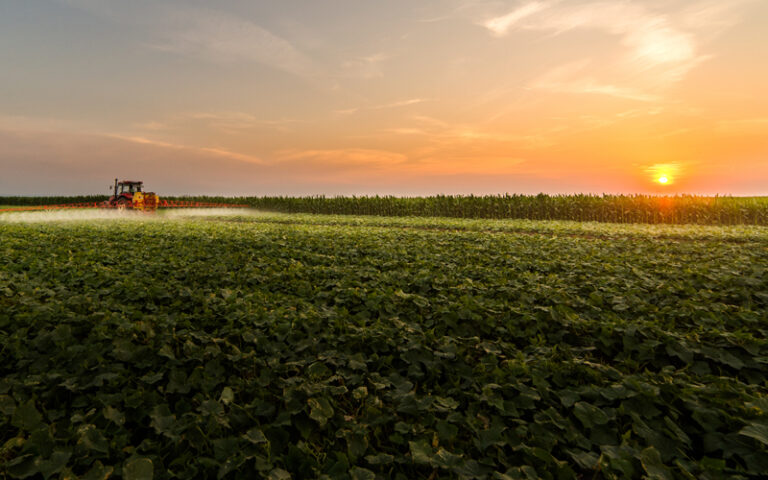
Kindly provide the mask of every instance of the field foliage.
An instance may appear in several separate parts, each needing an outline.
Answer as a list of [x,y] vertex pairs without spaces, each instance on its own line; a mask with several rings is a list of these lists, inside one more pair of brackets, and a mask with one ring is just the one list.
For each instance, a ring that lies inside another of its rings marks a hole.
[[[768,225],[768,197],[653,196],[647,195],[542,195],[522,195],[456,196],[444,195],[425,197],[366,196],[358,197],[197,197],[160,197],[170,199],[220,203],[246,204],[258,209],[287,213],[339,214],[358,215],[440,217],[588,221],[624,223],[675,224],[730,225],[744,224]],[[105,200],[106,196],[84,196],[80,197],[0,197],[0,204],[35,205],[82,202],[93,202]]]
[[15,478],[254,478],[558,478],[749,478],[768,472],[768,230],[758,227],[627,226],[549,222],[271,215],[189,220],[151,220],[0,224],[0,475]]

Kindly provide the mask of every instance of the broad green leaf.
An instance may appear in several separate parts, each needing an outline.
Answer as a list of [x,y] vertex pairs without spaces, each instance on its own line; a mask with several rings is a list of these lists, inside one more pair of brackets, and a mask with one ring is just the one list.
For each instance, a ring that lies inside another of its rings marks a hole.
[[422,439],[422,440],[413,441],[409,441],[409,447],[412,459],[415,463],[422,464],[430,464],[433,453],[432,448],[428,441]]
[[168,344],[164,344],[158,351],[158,355],[161,356],[165,357],[171,360],[175,360],[175,355],[173,351],[173,348]]
[[261,429],[257,428],[253,428],[246,432],[243,436],[245,439],[254,444],[266,443],[268,440]]
[[35,456],[31,454],[27,454],[12,459],[3,465],[4,469],[10,474],[11,478],[16,478],[21,479],[30,477],[39,472]]
[[433,465],[446,469],[451,469],[459,466],[463,464],[464,460],[461,455],[457,455],[452,453],[441,447],[437,451],[432,458]]
[[49,428],[40,428],[31,433],[24,443],[24,449],[25,453],[36,453],[43,457],[49,457],[53,452],[55,444],[55,441]]
[[368,448],[368,439],[364,434],[358,433],[346,433],[347,452],[351,460],[355,460],[363,456],[366,452]]
[[351,476],[352,480],[374,480],[376,477],[375,473],[367,469],[360,467],[352,467],[349,472],[350,476]]
[[223,462],[235,456],[240,450],[240,446],[237,437],[226,437],[224,438],[220,438],[213,440],[214,452],[215,457],[219,462]]
[[167,404],[155,405],[149,416],[151,420],[150,424],[158,434],[165,434],[169,436],[173,436],[173,428],[176,422],[176,417],[171,412]]
[[749,407],[755,409],[764,415],[768,415],[768,398],[756,398],[746,404]]
[[480,464],[479,462],[473,459],[465,461],[464,464],[454,468],[453,471],[457,474],[464,478],[473,479],[483,479],[487,478],[491,470],[488,466]]
[[93,425],[85,425],[79,428],[80,437],[79,442],[87,448],[98,452],[105,453],[109,453],[109,443],[102,433]]
[[279,468],[275,468],[267,475],[267,480],[289,480],[292,478],[291,474],[287,471]]
[[721,458],[713,458],[705,456],[701,460],[699,464],[702,469],[706,471],[722,472],[726,467],[726,460]]
[[217,480],[220,480],[227,476],[230,473],[237,470],[246,460],[242,455],[235,455],[228,458],[220,465],[217,475]]
[[136,457],[128,460],[124,463],[122,471],[125,480],[153,480],[154,471],[153,462],[148,458]]
[[325,378],[332,374],[331,370],[322,362],[315,362],[308,367],[306,371],[307,376],[314,380]]
[[308,402],[310,409],[310,418],[311,418],[319,423],[321,427],[323,426],[333,417],[334,411],[329,401],[325,398],[310,398]]
[[741,435],[753,438],[753,439],[757,440],[765,445],[768,445],[768,426],[764,423],[760,423],[754,422],[749,425],[741,429],[738,433]]
[[6,458],[10,456],[11,452],[12,452],[16,449],[20,448],[25,444],[26,440],[23,436],[19,436],[8,439],[0,448],[0,455]]
[[61,472],[68,463],[72,452],[68,450],[55,449],[49,458],[38,462],[38,469],[45,479],[47,479],[56,474]]
[[640,453],[639,458],[644,469],[648,475],[649,479],[656,480],[673,480],[674,476],[670,470],[663,464],[659,452],[653,447],[648,447]]
[[142,381],[146,383],[151,385],[156,383],[160,381],[163,377],[164,376],[164,372],[160,371],[161,372],[150,372],[140,378]]
[[434,400],[433,404],[438,411],[447,411],[454,410],[459,407],[460,403],[456,400],[452,398],[446,397],[434,397]]
[[574,451],[568,450],[567,452],[570,457],[582,468],[586,469],[591,470],[597,467],[598,463],[598,456],[594,452]]
[[213,416],[221,416],[225,414],[223,405],[219,402],[214,400],[206,400],[201,403],[199,408],[200,412],[204,415]]
[[234,394],[233,390],[229,387],[224,387],[224,388],[221,393],[220,400],[223,404],[227,405],[233,402],[234,400]]
[[369,455],[365,456],[365,461],[371,465],[382,465],[391,464],[394,460],[394,456],[384,453],[380,453],[376,455]]
[[12,416],[16,408],[16,403],[12,397],[8,395],[0,395],[0,413],[7,416]]
[[528,465],[527,465],[520,467],[520,471],[525,475],[525,478],[532,480],[536,479],[540,479],[541,477],[532,466]]
[[125,423],[125,415],[117,409],[110,406],[108,406],[103,409],[102,413],[105,418],[120,426]]
[[483,451],[492,446],[496,445],[500,446],[504,445],[506,441],[503,433],[507,428],[500,424],[498,425],[494,425],[489,428],[477,432],[477,438],[474,443],[479,450]]
[[100,461],[96,461],[91,468],[80,480],[107,480],[113,474],[114,468],[110,466],[104,466]]
[[603,410],[591,404],[584,402],[575,402],[573,409],[574,414],[586,428],[591,428],[597,425],[603,425],[609,422],[609,418],[603,411]]
[[436,429],[438,433],[439,437],[442,442],[447,442],[453,440],[457,435],[459,430],[457,426],[444,420],[437,421]]
[[368,396],[368,391],[367,387],[363,386],[360,386],[355,389],[352,393],[353,393],[353,397],[358,400],[362,400]]
[[16,407],[13,413],[11,422],[13,426],[17,427],[24,430],[29,431],[35,430],[43,425],[41,413],[36,408],[34,400],[30,400]]

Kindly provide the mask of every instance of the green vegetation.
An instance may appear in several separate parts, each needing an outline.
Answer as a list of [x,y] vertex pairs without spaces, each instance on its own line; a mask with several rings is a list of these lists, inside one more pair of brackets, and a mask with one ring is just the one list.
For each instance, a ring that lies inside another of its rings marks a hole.
[[642,195],[607,195],[603,196],[585,195],[539,195],[535,196],[517,195],[501,195],[497,196],[443,196],[410,198],[394,197],[306,197],[302,198],[282,197],[249,197],[237,199],[237,203],[245,203],[257,208],[289,213],[339,214],[398,216],[424,216],[474,218],[588,221],[623,223],[678,224],[705,224],[722,225],[745,224],[768,225],[768,197],[709,197],[689,196],[665,197]]
[[[258,209],[287,213],[338,214],[357,215],[439,217],[587,221],[622,223],[733,225],[741,224],[768,225],[768,197],[734,197],[615,195],[538,195],[534,196],[518,195],[469,196],[397,197],[387,196],[357,197],[166,197],[160,196],[171,200],[191,200],[205,202],[247,204]],[[103,201],[107,196],[84,196],[80,197],[0,197],[0,203],[23,205],[35,205]]]
[[358,479],[389,478],[747,478],[768,472],[768,273],[768,229],[759,227],[627,226],[549,222],[357,217],[268,214],[179,221],[162,219],[0,225],[0,477],[23,478],[221,478],[335,478]]

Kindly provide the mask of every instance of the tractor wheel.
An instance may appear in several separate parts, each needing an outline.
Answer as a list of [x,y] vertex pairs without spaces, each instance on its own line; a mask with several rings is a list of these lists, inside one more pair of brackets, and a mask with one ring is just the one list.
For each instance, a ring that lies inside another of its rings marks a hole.
[[116,207],[118,210],[122,211],[127,209],[130,205],[130,201],[124,198],[120,198],[117,202]]

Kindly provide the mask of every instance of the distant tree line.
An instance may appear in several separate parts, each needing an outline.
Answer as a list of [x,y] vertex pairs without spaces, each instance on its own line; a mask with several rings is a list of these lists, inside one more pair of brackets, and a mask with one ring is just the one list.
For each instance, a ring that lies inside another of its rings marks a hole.
[[19,206],[32,206],[51,205],[73,203],[89,203],[102,202],[108,199],[108,195],[82,195],[80,196],[0,196],[0,205]]

